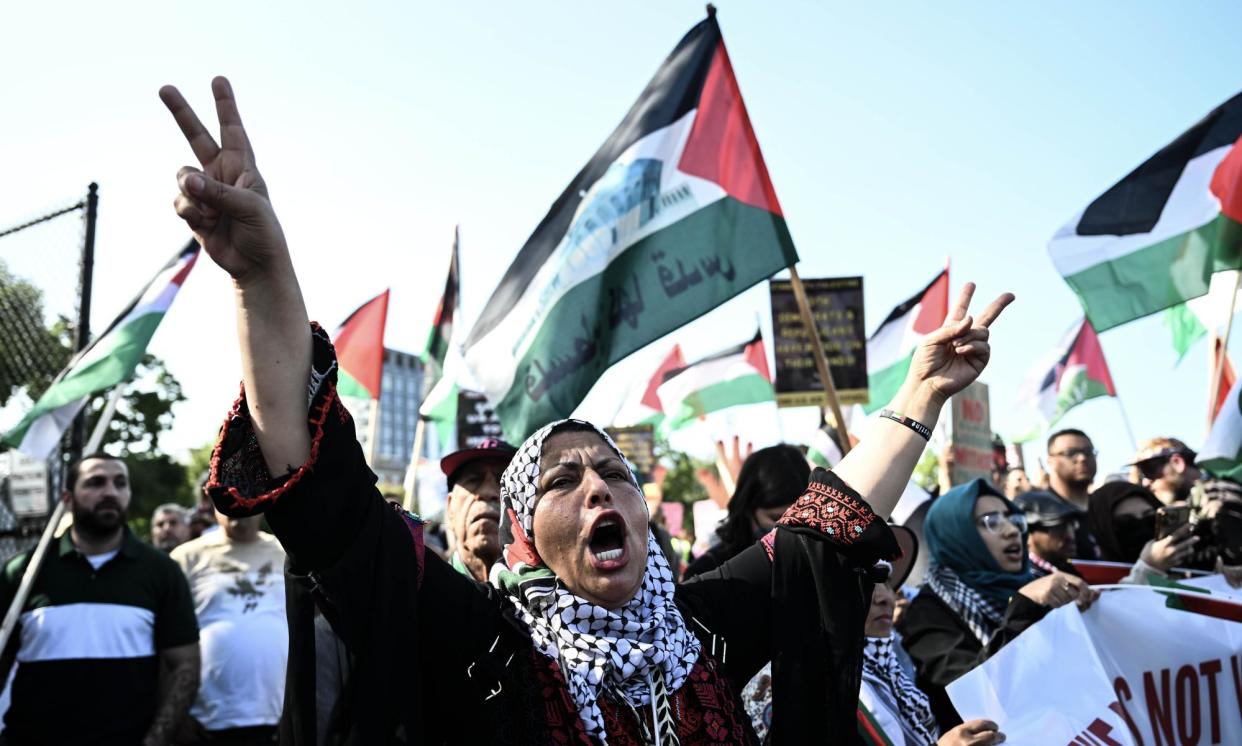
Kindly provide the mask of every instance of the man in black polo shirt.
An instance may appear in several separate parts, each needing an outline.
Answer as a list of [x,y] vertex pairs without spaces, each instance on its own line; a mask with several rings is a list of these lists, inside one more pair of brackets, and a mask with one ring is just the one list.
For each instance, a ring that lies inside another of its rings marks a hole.
[[[17,667],[2,739],[4,746],[80,744],[168,744],[195,697],[199,681],[198,629],[187,583],[178,565],[162,552],[137,540],[125,525],[131,495],[125,462],[104,453],[85,457],[69,469],[64,497],[73,513],[73,526],[51,545],[26,603],[10,651],[16,653]],[[15,593],[31,553],[26,551],[7,562],[0,573],[0,600],[6,609]]]

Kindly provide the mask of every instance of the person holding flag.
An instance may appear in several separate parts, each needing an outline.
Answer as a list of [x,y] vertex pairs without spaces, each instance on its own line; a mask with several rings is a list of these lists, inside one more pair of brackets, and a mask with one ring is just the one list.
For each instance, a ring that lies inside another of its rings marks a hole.
[[[223,138],[218,146],[178,91],[170,86],[160,92],[202,166],[181,169],[175,209],[196,234],[210,258],[233,277],[244,388],[221,432],[206,490],[221,511],[233,515],[264,513],[298,573],[314,572],[325,613],[353,655],[350,738],[361,743],[389,743],[399,732],[423,741],[542,742],[555,738],[602,744],[627,740],[650,744],[755,743],[736,690],[767,660],[774,660],[774,739],[791,740],[812,732],[832,741],[854,733],[863,627],[873,583],[885,574],[878,562],[900,551],[883,518],[897,503],[947,399],[974,381],[990,360],[989,327],[1014,297],[1002,294],[975,318],[967,314],[974,287],[968,283],[944,326],[923,340],[877,437],[863,441],[831,471],[816,470],[809,487],[766,538],[696,582],[677,587],[647,529],[645,501],[623,457],[601,431],[587,423],[564,421],[545,426],[524,442],[502,477],[502,560],[493,568],[489,590],[471,582],[424,548],[422,521],[384,501],[356,443],[352,419],[337,395],[337,363],[325,331],[308,321],[296,273],[226,79],[212,82]],[[681,46],[724,57],[714,17],[692,30]]]

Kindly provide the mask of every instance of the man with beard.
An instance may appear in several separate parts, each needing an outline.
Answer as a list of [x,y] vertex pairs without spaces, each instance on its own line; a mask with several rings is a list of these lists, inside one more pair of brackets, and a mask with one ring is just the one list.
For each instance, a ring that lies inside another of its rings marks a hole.
[[153,511],[151,523],[151,542],[153,546],[166,552],[170,552],[178,546],[190,539],[189,513],[187,509],[175,503],[167,503],[159,506]]
[[1140,446],[1133,465],[1141,476],[1141,484],[1151,490],[1164,505],[1188,501],[1193,485],[1201,478],[1201,472],[1195,465],[1196,454],[1181,441],[1174,438],[1159,437],[1148,440]]
[[[195,696],[199,681],[198,631],[188,586],[180,568],[163,552],[138,540],[125,525],[131,498],[127,465],[114,456],[97,452],[70,466],[63,496],[72,512],[73,524],[49,550],[21,614],[10,655],[15,653],[17,665],[2,739],[6,746],[33,744],[169,744]],[[7,561],[0,576],[0,599],[8,608],[32,553],[27,551]]]
[[500,558],[500,544],[498,534],[500,478],[517,449],[502,440],[489,438],[475,447],[456,451],[441,459],[441,469],[447,478],[449,489],[445,513],[445,521],[452,566],[460,572],[486,584],[491,566]]
[[[1087,511],[1090,487],[1097,473],[1097,453],[1090,438],[1082,431],[1074,429],[1065,429],[1053,433],[1047,440],[1047,450],[1049,491],[1061,498],[1083,514]],[[1076,552],[1075,559],[1095,560],[1100,558],[1098,544],[1085,522],[1081,522],[1075,533]]]

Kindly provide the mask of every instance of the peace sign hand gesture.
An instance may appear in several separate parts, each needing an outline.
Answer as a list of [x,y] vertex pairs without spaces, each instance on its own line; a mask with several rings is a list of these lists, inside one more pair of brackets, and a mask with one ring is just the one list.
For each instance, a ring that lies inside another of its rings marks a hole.
[[962,390],[979,377],[990,359],[989,326],[1016,297],[1010,293],[1004,293],[987,306],[977,319],[972,319],[967,313],[975,288],[974,283],[967,283],[962,290],[956,306],[947,317],[943,326],[925,337],[915,351],[906,383],[916,385],[941,402]]
[[180,192],[174,202],[175,211],[187,224],[210,257],[238,282],[255,278],[274,266],[288,263],[288,253],[282,230],[269,201],[266,186],[256,167],[254,154],[242,123],[229,81],[217,76],[212,83],[220,129],[220,145],[209,133],[179,91],[174,86],[164,86],[159,92],[161,99],[171,112],[199,162],[201,169],[188,166],[181,168],[177,177]]

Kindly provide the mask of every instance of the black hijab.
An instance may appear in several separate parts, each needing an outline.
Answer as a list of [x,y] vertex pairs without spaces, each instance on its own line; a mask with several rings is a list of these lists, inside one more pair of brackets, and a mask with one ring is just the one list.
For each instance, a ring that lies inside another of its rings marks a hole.
[[1128,498],[1139,498],[1155,509],[1163,505],[1151,491],[1139,485],[1123,481],[1108,482],[1089,495],[1087,517],[1089,528],[1096,538],[1104,560],[1133,563],[1137,560],[1143,545],[1155,536],[1154,517],[1142,519],[1139,526],[1126,522],[1117,521],[1113,514],[1117,505]]

